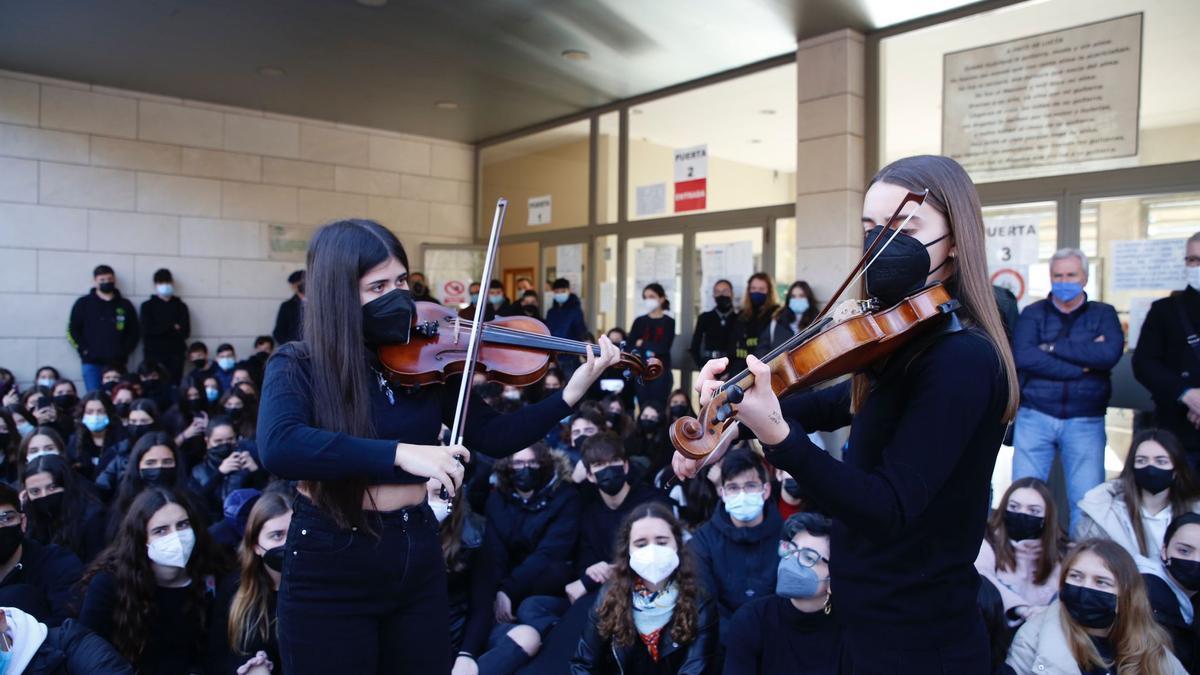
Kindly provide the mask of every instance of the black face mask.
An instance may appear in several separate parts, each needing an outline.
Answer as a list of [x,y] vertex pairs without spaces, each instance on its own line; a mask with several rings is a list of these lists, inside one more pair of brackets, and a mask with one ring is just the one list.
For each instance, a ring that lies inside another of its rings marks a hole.
[[57,520],[61,513],[65,492],[60,491],[55,493],[47,494],[29,502],[30,509],[34,512],[39,520],[49,523]]
[[130,424],[125,427],[130,440],[131,445],[136,444],[137,440],[150,431],[154,424]]
[[670,415],[674,418],[678,418],[683,416],[688,413],[688,407],[683,404],[677,404],[669,407]]
[[622,412],[609,412],[607,415],[607,420],[609,424],[614,426],[618,424],[621,420],[622,416]]
[[195,369],[203,369],[207,363],[207,359],[201,358],[196,359],[192,359],[191,363]]
[[117,404],[114,404],[114,409],[118,416],[122,418],[127,418],[131,411],[131,403],[121,403]]
[[802,490],[797,481],[793,478],[789,477],[783,481],[782,487],[785,493],[786,493],[791,497],[798,500],[802,495]]
[[539,316],[539,311],[537,305],[532,305],[526,304],[521,306],[521,310],[526,316],[535,318]]
[[659,421],[655,419],[640,418],[638,421],[639,430],[648,434],[656,431],[659,427]]
[[109,294],[113,293],[116,287],[114,282],[103,282],[99,284],[99,290],[104,293]]
[[0,449],[7,448],[11,434],[8,432],[0,433]]
[[715,302],[717,309],[723,312],[727,311],[732,308],[732,299],[730,296],[715,296]]
[[362,328],[364,340],[368,345],[377,345],[404,344],[408,343],[413,317],[417,314],[411,292],[401,289],[395,289],[363,305]]
[[1117,606],[1117,598],[1115,594],[1066,583],[1061,587],[1060,600],[1072,618],[1084,627],[1100,629],[1109,627],[1115,622]]
[[[936,267],[930,270],[930,260],[927,248],[946,238],[949,234],[926,244],[909,235],[901,233],[895,236],[869,268],[865,275],[868,295],[877,299],[883,307],[890,307],[912,293],[924,287],[927,277],[948,262],[949,256]],[[892,233],[889,229],[877,226],[867,233],[864,243],[864,252],[878,236],[890,237]]]
[[177,469],[174,467],[156,467],[139,469],[139,475],[141,479],[147,486],[160,487],[169,487],[175,483]]
[[219,463],[223,461],[231,455],[236,449],[236,443],[223,443],[212,447],[208,451],[209,456],[216,462]]
[[600,470],[594,474],[597,486],[601,491],[610,496],[614,496],[621,491],[625,484],[626,480],[626,472],[624,466],[611,466]]
[[8,561],[13,555],[21,544],[23,539],[23,534],[19,524],[15,524],[10,526],[0,527],[0,561]]
[[102,390],[106,393],[111,395],[112,391],[114,390],[118,383],[117,381],[102,382]]
[[1017,542],[1036,539],[1041,537],[1045,527],[1045,518],[1028,514],[1005,510],[1004,516],[1005,527],[1009,539]]
[[243,412],[243,408],[225,408],[224,413],[231,421],[236,422],[240,422]]
[[425,295],[427,289],[424,283],[419,282],[415,282],[412,286],[412,291],[414,295],[422,296]]
[[305,294],[305,282],[299,282],[297,292],[302,295]]
[[1174,471],[1148,465],[1134,470],[1134,479],[1137,487],[1151,494],[1158,494],[1171,487],[1174,477]]
[[282,545],[267,550],[263,553],[262,558],[265,565],[270,569],[278,573],[282,572],[284,557],[284,546]]
[[528,492],[532,491],[539,486],[540,478],[538,470],[528,467],[524,467],[513,472],[512,481],[514,487],[523,492]]
[[1171,557],[1164,563],[1171,576],[1184,588],[1190,591],[1195,591],[1200,590],[1200,562]]
[[586,442],[590,435],[582,435],[572,440],[572,445],[573,449],[579,452],[582,452],[582,445]]
[[498,382],[489,382],[472,386],[475,394],[484,399],[494,399],[500,397],[503,391],[503,386]]
[[52,397],[53,403],[58,407],[68,412],[76,406],[79,400],[78,397],[72,394],[65,394]]

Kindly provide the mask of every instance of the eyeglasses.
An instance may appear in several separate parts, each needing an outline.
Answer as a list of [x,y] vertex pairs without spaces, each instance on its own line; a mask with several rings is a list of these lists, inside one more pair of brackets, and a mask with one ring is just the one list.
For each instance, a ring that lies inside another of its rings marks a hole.
[[1,512],[0,513],[0,527],[7,527],[16,524],[20,518],[20,512],[10,510]]
[[1194,256],[1185,256],[1184,260],[1187,265],[1191,266],[1200,265],[1200,257]]
[[755,481],[751,481],[743,484],[733,483],[727,483],[723,484],[723,489],[726,494],[731,495],[736,495],[743,492],[752,493],[762,492],[763,487],[763,483]]
[[519,470],[527,468],[536,470],[540,468],[540,463],[536,460],[514,460],[511,464],[513,470]]
[[782,540],[779,545],[778,554],[780,558],[785,558],[789,556],[795,555],[803,566],[811,568],[819,562],[824,562],[828,564],[829,560],[813,549],[805,547],[800,547],[794,543],[788,540]]

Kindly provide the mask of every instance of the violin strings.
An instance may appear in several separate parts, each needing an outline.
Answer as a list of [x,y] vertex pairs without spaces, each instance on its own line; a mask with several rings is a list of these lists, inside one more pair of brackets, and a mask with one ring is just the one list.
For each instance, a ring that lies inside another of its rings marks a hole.
[[[583,342],[560,338],[550,335],[545,335],[499,326],[485,324],[482,328],[483,333],[503,334],[532,340],[547,344],[560,345],[566,347],[582,348],[591,347],[594,352],[600,348],[596,345],[589,345]],[[470,320],[460,320],[460,325],[468,329],[472,327],[474,322]]]

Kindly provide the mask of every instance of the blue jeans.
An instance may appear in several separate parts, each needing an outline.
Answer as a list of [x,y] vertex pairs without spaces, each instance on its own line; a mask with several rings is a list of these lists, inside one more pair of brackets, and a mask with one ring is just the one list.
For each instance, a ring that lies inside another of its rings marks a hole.
[[85,362],[81,364],[82,370],[82,376],[84,381],[86,393],[100,390],[102,386],[102,377],[104,366],[100,364],[93,364]]
[[1056,452],[1061,454],[1070,507],[1070,528],[1073,533],[1080,515],[1078,503],[1090,489],[1105,481],[1104,456],[1106,437],[1103,417],[1080,417],[1061,419],[1021,406],[1015,419],[1012,480],[1031,476],[1046,481]]

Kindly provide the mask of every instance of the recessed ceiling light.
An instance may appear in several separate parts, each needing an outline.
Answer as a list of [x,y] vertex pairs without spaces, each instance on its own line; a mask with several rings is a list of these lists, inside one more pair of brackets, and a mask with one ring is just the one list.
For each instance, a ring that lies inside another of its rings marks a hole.
[[454,101],[448,100],[444,100],[435,102],[435,107],[446,110],[456,110],[458,107],[458,103]]
[[634,115],[639,115],[643,114],[643,110],[639,108],[634,108],[629,112]]
[[286,71],[281,68],[275,67],[265,66],[258,69],[258,74],[265,77],[272,77],[274,78],[286,76]]
[[759,144],[763,141],[760,140],[762,139],[754,138],[747,141],[751,144]]
[[357,3],[363,6],[374,8],[377,8],[385,6],[389,0],[356,0]]
[[586,61],[590,59],[590,54],[584,50],[572,49],[562,51],[561,56],[566,59],[574,61]]
[[776,114],[776,110],[772,109],[761,109],[760,111],[759,109],[759,114],[766,115],[774,115]]

